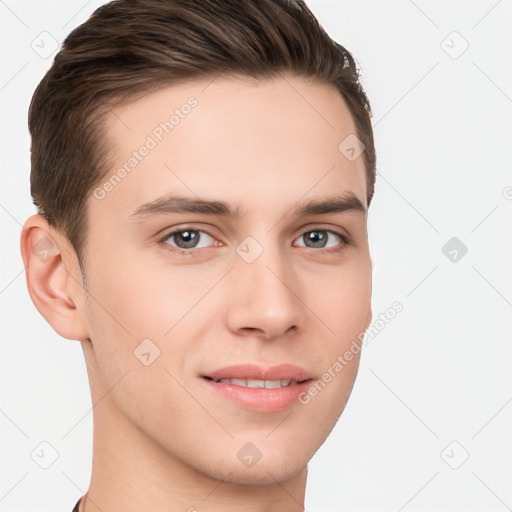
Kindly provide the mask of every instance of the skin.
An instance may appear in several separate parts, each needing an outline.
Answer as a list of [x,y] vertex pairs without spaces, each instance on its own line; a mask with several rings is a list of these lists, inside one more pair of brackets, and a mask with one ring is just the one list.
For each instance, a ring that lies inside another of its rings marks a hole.
[[[88,201],[89,227],[86,254],[87,291],[83,287],[76,255],[66,239],[37,214],[27,219],[20,239],[29,293],[38,310],[61,337],[81,341],[90,381],[94,422],[93,468],[84,511],[235,511],[258,512],[303,510],[308,462],[326,439],[346,406],[359,366],[359,353],[307,405],[297,404],[282,412],[264,413],[248,410],[211,391],[199,375],[231,364],[251,362],[265,366],[285,362],[304,367],[318,379],[371,323],[372,272],[365,213],[357,210],[298,218],[293,211],[298,202],[351,192],[366,206],[366,182],[363,155],[350,162],[337,148],[341,141],[356,129],[342,96],[331,86],[310,83],[301,78],[285,75],[269,80],[227,77],[164,88],[115,109],[105,121],[112,152],[112,167],[107,179],[141,146],[154,128],[193,95],[199,104],[117,185],[100,200],[91,195]],[[174,213],[136,219],[129,216],[142,204],[170,192],[226,201],[245,210],[241,220],[206,214]],[[176,227],[201,230],[196,257],[171,253],[165,247],[187,248],[179,237],[157,240]],[[247,263],[234,249],[249,235],[264,249],[252,263]],[[160,349],[160,356],[146,367],[133,352],[147,337]],[[263,454],[253,467],[243,465],[236,454],[249,441]],[[43,263],[31,249],[45,236],[59,249]],[[328,239],[326,246],[313,245],[304,235],[319,228]],[[333,251],[345,243],[329,230],[347,233],[353,241],[340,252]]]

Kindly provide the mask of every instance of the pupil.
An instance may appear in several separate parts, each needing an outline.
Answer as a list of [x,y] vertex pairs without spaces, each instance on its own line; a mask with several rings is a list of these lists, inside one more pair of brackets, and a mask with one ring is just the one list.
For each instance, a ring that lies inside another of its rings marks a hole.
[[[179,238],[181,238],[186,246],[186,248],[194,247],[194,241],[198,241],[194,239],[198,238],[196,233],[195,232],[191,230],[186,230],[188,231],[184,231],[179,234]],[[191,238],[188,241],[187,238]]]
[[[320,231],[311,231],[309,234],[309,240],[313,242],[314,243],[320,242],[321,243],[322,241],[325,242],[325,234]],[[323,247],[322,243],[319,247]],[[321,233],[320,235],[318,234]]]

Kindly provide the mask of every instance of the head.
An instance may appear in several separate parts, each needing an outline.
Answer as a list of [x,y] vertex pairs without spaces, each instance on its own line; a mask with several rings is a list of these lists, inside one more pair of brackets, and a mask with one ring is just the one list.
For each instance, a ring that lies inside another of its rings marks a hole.
[[[356,377],[362,336],[371,319],[371,270],[366,221],[375,183],[375,155],[369,105],[353,55],[329,37],[303,2],[288,0],[173,0],[118,0],[100,7],[86,22],[71,32],[36,90],[28,112],[31,137],[31,194],[39,212],[25,223],[21,243],[31,298],[59,335],[82,341],[93,395],[107,394],[104,417],[134,426],[156,449],[204,473],[222,480],[228,472],[233,482],[263,482],[288,479],[304,467],[335,425],[346,404]],[[221,367],[249,363],[265,366],[288,363],[303,367],[319,386],[291,408],[262,412],[242,406],[213,391],[206,377]],[[248,468],[236,454],[249,442],[263,455],[257,465]],[[38,246],[56,247],[42,258],[34,257]],[[339,370],[340,355],[353,351]]]

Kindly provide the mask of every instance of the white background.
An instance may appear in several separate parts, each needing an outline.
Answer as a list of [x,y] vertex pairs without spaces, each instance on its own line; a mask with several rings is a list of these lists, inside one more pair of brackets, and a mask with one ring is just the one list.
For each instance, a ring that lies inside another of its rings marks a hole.
[[[405,309],[364,348],[358,379],[346,409],[336,427],[310,463],[306,501],[307,511],[512,511],[512,376],[511,367],[512,259],[512,136],[512,1],[453,1],[413,0],[379,1],[310,0],[308,4],[332,37],[352,51],[360,65],[373,110],[378,163],[377,187],[369,217],[370,248],[375,263],[372,302],[375,320],[398,299]],[[69,511],[89,485],[92,449],[92,411],[85,365],[79,343],[59,337],[34,307],[28,295],[19,248],[20,225],[35,211],[29,194],[29,140],[26,111],[33,91],[54,57],[42,58],[30,47],[44,30],[60,43],[73,28],[84,21],[104,1],[67,0],[48,2],[4,0],[0,2],[0,102],[1,106],[0,171],[1,274],[0,279],[1,355],[0,436],[0,511]],[[30,455],[43,440],[53,445],[60,456],[47,470],[39,467]],[[450,261],[441,248],[455,236],[469,249],[457,262]]]

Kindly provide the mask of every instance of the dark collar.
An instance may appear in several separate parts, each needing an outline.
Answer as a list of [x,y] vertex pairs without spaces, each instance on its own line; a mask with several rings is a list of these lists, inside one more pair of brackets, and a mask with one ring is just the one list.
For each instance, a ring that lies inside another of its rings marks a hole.
[[83,495],[77,502],[72,510],[72,512],[78,512],[79,510],[79,506],[81,501],[83,497]]

